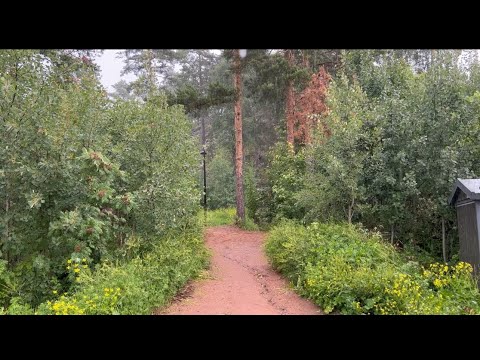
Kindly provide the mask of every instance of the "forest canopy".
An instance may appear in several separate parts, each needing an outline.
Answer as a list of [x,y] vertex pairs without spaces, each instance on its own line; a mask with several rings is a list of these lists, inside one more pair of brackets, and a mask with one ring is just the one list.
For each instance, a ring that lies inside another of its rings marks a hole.
[[[455,211],[446,203],[455,178],[474,178],[480,176],[480,65],[476,50],[420,50],[248,49],[244,58],[238,50],[166,49],[133,49],[122,51],[123,73],[136,75],[134,82],[119,81],[109,95],[99,81],[99,69],[94,60],[96,50],[1,50],[0,58],[0,308],[14,304],[38,309],[57,293],[84,291],[78,274],[82,265],[94,277],[106,261],[128,268],[150,255],[175,248],[173,238],[183,239],[185,248],[176,248],[178,259],[188,252],[191,263],[165,260],[165,266],[180,266],[184,275],[164,286],[170,294],[203,266],[204,252],[201,259],[192,255],[199,246],[198,214],[202,199],[203,183],[200,150],[206,149],[208,210],[236,206],[238,225],[252,221],[265,230],[287,219],[306,225],[314,223],[353,223],[381,233],[382,239],[399,248],[427,254],[437,259],[456,257],[458,240]],[[145,260],[141,268],[154,264]]]

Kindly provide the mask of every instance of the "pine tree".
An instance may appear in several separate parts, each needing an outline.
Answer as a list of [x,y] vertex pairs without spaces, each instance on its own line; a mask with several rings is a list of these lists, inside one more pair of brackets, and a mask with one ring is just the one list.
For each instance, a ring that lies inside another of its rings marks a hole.
[[240,221],[245,222],[244,190],[243,187],[243,151],[242,116],[242,66],[240,54],[240,49],[235,49],[233,55],[234,77],[235,96],[234,113],[235,141],[235,163],[236,185],[236,203],[237,217]]

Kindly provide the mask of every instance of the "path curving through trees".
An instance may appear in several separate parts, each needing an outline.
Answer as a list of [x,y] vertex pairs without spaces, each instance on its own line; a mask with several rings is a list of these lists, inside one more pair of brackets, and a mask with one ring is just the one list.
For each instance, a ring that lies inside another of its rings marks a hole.
[[181,292],[170,306],[158,314],[202,314],[233,315],[244,314],[287,315],[293,314],[304,315],[316,315],[321,314],[320,309],[312,303],[300,297],[288,286],[288,282],[272,269],[268,263],[263,251],[263,245],[265,238],[265,234],[257,231],[245,231],[232,226],[220,226],[206,229],[206,244],[212,252],[211,265],[207,276],[190,284]]

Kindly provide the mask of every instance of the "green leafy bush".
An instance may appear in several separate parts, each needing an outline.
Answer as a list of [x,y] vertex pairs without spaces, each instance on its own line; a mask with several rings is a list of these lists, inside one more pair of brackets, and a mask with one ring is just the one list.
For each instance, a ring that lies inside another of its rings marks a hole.
[[245,173],[245,207],[247,212],[252,219],[257,219],[257,211],[260,206],[260,198],[259,192],[257,188],[257,179],[256,179],[254,167],[247,165]]
[[235,186],[234,169],[232,159],[227,156],[226,152],[219,149],[211,161],[207,165],[207,202],[209,209],[213,209],[226,208],[235,205]]
[[[306,223],[336,221],[359,222],[370,229],[379,228],[382,232],[389,233],[395,243],[415,247],[442,260],[442,239],[444,235],[451,246],[451,255],[458,251],[458,234],[455,210],[446,203],[456,178],[476,178],[480,175],[479,159],[480,68],[477,58],[473,57],[467,61],[467,52],[460,50],[427,51],[422,55],[429,59],[420,69],[413,66],[418,50],[409,50],[404,53],[390,50],[352,50],[343,53],[344,66],[333,76],[325,99],[318,99],[329,109],[321,114],[310,114],[316,125],[312,127],[312,142],[302,148],[297,143],[298,154],[288,153],[283,135],[269,163],[269,182],[266,190],[262,192],[261,206],[257,214],[274,224],[278,218],[298,219]],[[299,166],[303,157],[304,166]]]
[[327,313],[335,311],[347,314],[461,314],[480,313],[480,294],[471,275],[471,266],[462,262],[452,266],[435,263],[425,268],[417,262],[407,260],[403,255],[396,252],[393,247],[383,241],[379,234],[369,232],[359,227],[345,224],[323,224],[313,223],[307,227],[291,222],[283,222],[272,230],[266,244],[266,252],[273,266],[295,284],[299,293],[311,299]]
[[111,157],[120,164],[122,169],[128,176],[125,182],[121,183],[127,192],[132,193],[136,200],[136,208],[130,216],[130,224],[145,239],[155,239],[175,230],[180,232],[196,223],[196,215],[199,208],[200,192],[197,185],[199,159],[195,138],[191,136],[192,124],[185,114],[182,106],[168,106],[166,96],[161,93],[151,93],[145,103],[137,101],[116,101],[108,112],[113,127],[109,130],[112,140]]
[[5,50],[0,53],[0,119],[0,179],[0,259],[7,261],[3,273],[8,273],[8,285],[0,280],[0,306],[8,306],[14,297],[35,308],[50,297],[53,291],[73,293],[76,279],[64,268],[66,259],[86,258],[91,269],[106,259],[124,261],[151,251],[157,240],[173,232],[179,234],[196,226],[200,193],[197,185],[198,155],[190,121],[181,106],[168,106],[165,94],[152,90],[140,100],[110,100],[101,85],[93,63],[85,51],[55,50]]
[[186,233],[181,236],[167,237],[156,243],[153,250],[142,258],[138,257],[124,264],[120,263],[104,262],[98,265],[96,271],[92,273],[88,268],[78,271],[76,286],[76,291],[70,294],[59,294],[55,291],[57,297],[39,306],[37,313],[44,314],[150,314],[154,308],[164,306],[188,280],[198,275],[200,271],[206,267],[208,258],[202,239],[197,233]]
[[34,315],[34,310],[27,304],[25,304],[21,297],[13,297],[11,300],[10,306],[8,308],[5,312],[5,314],[10,315]]
[[239,222],[238,225],[241,229],[249,231],[258,231],[259,229],[259,227],[249,215],[248,211],[246,211],[245,217],[245,221],[243,222]]
[[[235,221],[236,213],[236,208],[222,208],[224,209],[208,210],[206,220],[205,226],[209,226],[234,225]],[[204,211],[200,211],[198,216],[201,222],[205,221],[204,219],[205,215]]]
[[16,286],[14,282],[14,278],[12,273],[7,270],[7,262],[0,259],[0,308],[7,306],[10,298],[15,294]]
[[233,225],[237,225],[241,228],[245,230],[252,230],[250,231],[258,230],[258,226],[254,223],[253,219],[249,215],[247,211],[246,215],[246,219],[244,223],[237,223],[236,212],[236,208],[222,208],[224,209],[219,209],[207,211],[206,223],[205,220],[205,213],[202,211],[199,212],[199,218],[201,223],[205,223],[206,227],[212,226]]
[[303,175],[305,171],[305,159],[304,152],[293,153],[286,144],[278,143],[270,153],[270,157],[271,161],[267,170],[267,177],[271,194],[263,194],[263,200],[268,200],[262,204],[263,210],[260,210],[267,221],[277,222],[281,219],[302,219],[304,215],[303,208],[297,205],[296,196],[303,188]]

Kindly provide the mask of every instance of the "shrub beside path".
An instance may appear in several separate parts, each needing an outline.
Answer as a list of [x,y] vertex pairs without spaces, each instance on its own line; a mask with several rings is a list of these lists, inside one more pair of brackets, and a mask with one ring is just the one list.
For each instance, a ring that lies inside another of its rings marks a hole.
[[257,231],[245,231],[233,226],[210,227],[206,231],[206,244],[212,253],[210,269],[207,275],[202,279],[194,281],[181,291],[170,306],[156,313],[161,314],[216,314],[220,315],[241,314],[290,315],[296,314],[315,315],[321,314],[320,309],[309,301],[300,297],[289,287],[288,282],[271,268],[263,251],[263,245],[265,238],[265,233]]

